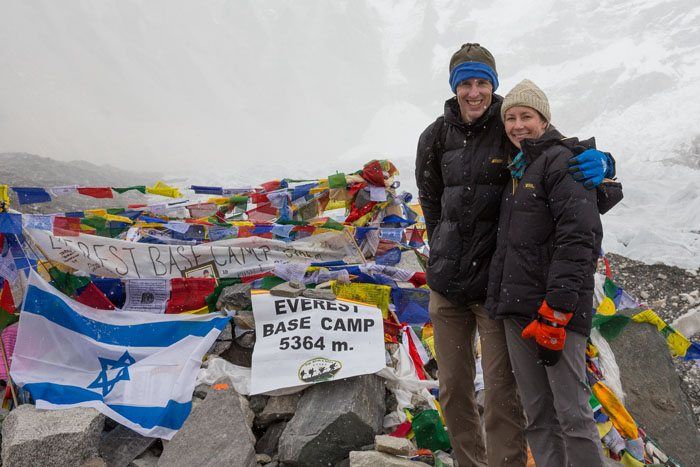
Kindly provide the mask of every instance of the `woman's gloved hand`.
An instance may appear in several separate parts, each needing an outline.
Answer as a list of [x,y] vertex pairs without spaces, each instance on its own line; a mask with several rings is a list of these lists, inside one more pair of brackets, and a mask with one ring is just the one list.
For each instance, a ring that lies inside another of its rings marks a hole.
[[565,313],[554,310],[544,300],[538,311],[538,317],[529,324],[522,332],[521,336],[526,339],[534,338],[536,342],[538,351],[538,362],[545,366],[553,366],[558,362],[566,340],[566,332],[565,327],[572,318],[573,313]]
[[578,155],[569,159],[569,171],[575,180],[582,182],[587,189],[591,189],[597,187],[606,178],[613,178],[615,175],[615,164],[610,154],[599,151],[595,149],[588,149]]

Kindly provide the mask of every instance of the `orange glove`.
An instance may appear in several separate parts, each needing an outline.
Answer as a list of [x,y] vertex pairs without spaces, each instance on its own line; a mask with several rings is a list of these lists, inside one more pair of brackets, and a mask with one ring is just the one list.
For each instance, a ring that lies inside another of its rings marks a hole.
[[573,313],[566,313],[553,310],[544,300],[538,311],[538,318],[532,321],[522,332],[521,336],[525,339],[534,338],[537,345],[539,361],[538,362],[546,366],[551,366],[557,363],[563,350],[566,338],[566,332],[565,327],[572,318]]

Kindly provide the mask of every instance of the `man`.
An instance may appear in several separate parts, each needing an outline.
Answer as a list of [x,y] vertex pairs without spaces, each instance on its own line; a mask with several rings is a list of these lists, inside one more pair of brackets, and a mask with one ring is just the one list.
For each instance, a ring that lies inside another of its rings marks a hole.
[[[462,46],[450,59],[450,85],[455,96],[445,102],[444,113],[420,135],[416,163],[416,178],[420,202],[425,218],[430,246],[427,280],[431,291],[430,316],[433,323],[440,384],[440,396],[454,453],[460,467],[477,466],[509,466],[526,465],[526,445],[523,428],[524,419],[507,351],[502,321],[491,320],[484,309],[490,260],[495,250],[500,200],[505,185],[510,181],[509,160],[517,151],[506,137],[500,114],[502,97],[495,94],[498,84],[495,60],[487,48],[471,43]],[[600,183],[606,175],[613,176],[614,162],[607,154],[589,149],[572,160],[572,176],[590,188]],[[485,391],[485,424],[487,449],[482,436],[474,389],[475,364],[473,344],[477,327],[480,334]]]

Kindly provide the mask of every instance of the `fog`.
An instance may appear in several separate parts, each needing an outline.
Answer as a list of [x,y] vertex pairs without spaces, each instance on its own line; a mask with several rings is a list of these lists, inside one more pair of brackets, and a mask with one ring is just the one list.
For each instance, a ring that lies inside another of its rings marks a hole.
[[[380,157],[394,160],[403,174],[404,187],[414,191],[412,171],[418,134],[441,113],[444,100],[450,97],[447,67],[450,55],[464,42],[481,42],[496,56],[502,95],[523,78],[533,79],[550,97],[554,124],[566,135],[596,136],[601,147],[614,153],[629,195],[611,231],[619,248],[628,249],[639,231],[656,222],[652,234],[666,238],[668,227],[682,250],[666,256],[688,255],[700,259],[700,220],[698,124],[695,116],[700,114],[700,8],[696,0],[560,1],[526,2],[507,0],[480,3],[448,0],[283,1],[95,0],[0,0],[0,152],[24,151],[63,160],[84,160],[136,170],[157,170],[202,183],[253,183],[276,177],[322,177],[335,170],[356,171],[367,160]],[[636,257],[643,257],[650,244],[645,242]]]

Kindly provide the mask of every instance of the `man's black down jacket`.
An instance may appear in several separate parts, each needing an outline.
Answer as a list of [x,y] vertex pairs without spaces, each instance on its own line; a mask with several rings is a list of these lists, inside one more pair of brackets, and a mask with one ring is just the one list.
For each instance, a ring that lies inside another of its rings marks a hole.
[[416,163],[416,178],[420,201],[427,227],[430,249],[427,277],[429,287],[457,304],[485,300],[490,260],[495,249],[499,207],[504,187],[510,180],[507,164],[514,148],[505,136],[500,114],[501,96],[494,95],[491,105],[480,119],[468,125],[461,120],[457,101],[455,97],[446,102],[444,115],[426,129],[419,138]]

